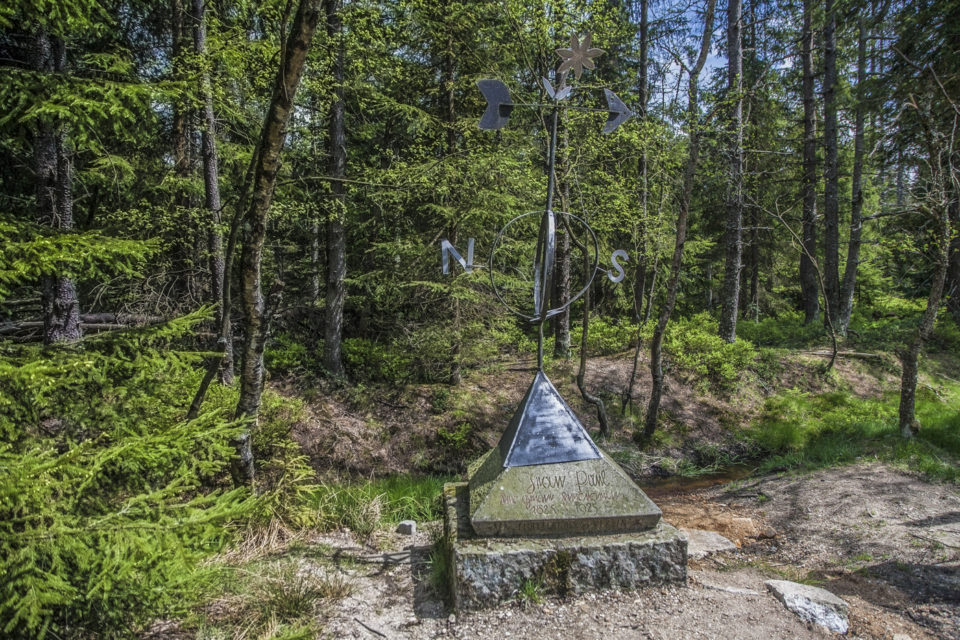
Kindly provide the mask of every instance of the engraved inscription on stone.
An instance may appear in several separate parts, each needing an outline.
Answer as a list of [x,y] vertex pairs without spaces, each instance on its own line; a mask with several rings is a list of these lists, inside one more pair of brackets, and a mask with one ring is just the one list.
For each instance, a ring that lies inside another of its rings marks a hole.
[[521,505],[533,515],[603,515],[611,507],[626,499],[626,495],[610,486],[606,469],[591,473],[583,470],[572,471],[564,473],[554,473],[531,476],[523,493],[518,495],[501,492],[499,499],[500,504],[504,506]]

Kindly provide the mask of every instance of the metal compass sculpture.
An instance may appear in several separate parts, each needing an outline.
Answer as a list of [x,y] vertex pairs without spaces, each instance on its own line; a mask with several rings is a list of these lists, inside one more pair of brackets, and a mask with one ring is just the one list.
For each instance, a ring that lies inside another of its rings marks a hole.
[[[479,124],[480,128],[490,130],[504,128],[515,106],[546,107],[551,109],[550,140],[547,157],[548,180],[545,210],[522,214],[509,221],[499,232],[492,246],[489,261],[491,284],[496,295],[509,311],[538,326],[538,366],[535,378],[486,465],[491,465],[492,473],[516,467],[597,460],[603,456],[582,425],[543,371],[544,322],[568,308],[588,290],[599,268],[599,248],[596,236],[585,220],[566,212],[554,212],[553,207],[556,178],[555,169],[558,117],[561,104],[571,98],[574,88],[566,83],[571,71],[578,80],[585,69],[594,69],[594,60],[604,51],[591,47],[592,37],[588,34],[581,38],[571,36],[570,47],[556,50],[562,61],[557,71],[557,87],[543,77],[543,87],[551,100],[549,104],[514,104],[507,85],[496,79],[479,80],[478,85],[488,103]],[[529,311],[518,309],[507,302],[494,277],[494,257],[503,240],[506,231],[523,219],[533,222],[533,216],[539,217],[539,228],[533,262],[533,305]],[[594,260],[585,277],[585,285],[562,306],[549,307],[556,256],[556,235],[558,220],[567,228],[573,220],[583,227],[593,244]],[[607,110],[565,105],[568,109],[608,113],[602,132],[610,133],[634,114],[611,90],[604,89]],[[469,273],[473,268],[474,238],[468,238],[466,261],[446,239],[441,241],[443,272],[449,273],[451,256]],[[609,258],[617,274],[607,271],[608,276],[614,283],[623,280],[624,272],[617,259],[626,259],[627,253],[618,249]],[[473,522],[477,526],[476,512]]]
[[[595,234],[585,221],[567,212],[554,212],[553,207],[555,187],[555,169],[558,116],[561,103],[569,99],[574,89],[565,82],[571,70],[579,81],[584,69],[594,69],[593,59],[602,54],[603,50],[591,47],[592,37],[588,32],[581,40],[576,34],[571,36],[569,48],[556,49],[556,53],[563,60],[557,71],[559,78],[558,86],[554,87],[547,78],[542,78],[543,87],[552,101],[549,105],[536,104],[523,106],[551,106],[550,142],[547,159],[548,181],[545,210],[520,215],[506,224],[498,235],[491,250],[490,259],[491,284],[496,295],[509,311],[538,325],[538,371],[543,369],[543,324],[550,318],[562,312],[585,293],[593,281],[598,265],[596,259],[582,289],[561,306],[549,309],[556,250],[556,235],[558,216],[566,216],[579,222],[588,232],[594,246],[594,256],[598,257],[598,244]],[[525,313],[512,307],[502,296],[493,277],[493,259],[505,231],[518,221],[531,215],[540,215],[539,231],[534,261],[532,313]],[[478,126],[482,129],[495,130],[505,126],[514,107],[508,88],[502,81],[485,78],[477,83],[487,102],[487,108]],[[609,134],[634,114],[610,89],[604,89],[608,117],[602,131]],[[570,106],[574,110],[593,111],[599,110]]]

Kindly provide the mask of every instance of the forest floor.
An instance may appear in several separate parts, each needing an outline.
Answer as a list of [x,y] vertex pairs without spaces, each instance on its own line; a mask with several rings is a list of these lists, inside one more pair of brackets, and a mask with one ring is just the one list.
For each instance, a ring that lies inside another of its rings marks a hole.
[[826,469],[803,475],[776,475],[685,491],[672,487],[667,492],[649,491],[664,513],[664,519],[677,526],[717,531],[735,542],[740,549],[691,563],[688,583],[683,586],[651,587],[629,592],[608,592],[571,597],[543,597],[539,603],[518,600],[487,611],[452,614],[430,582],[431,524],[414,538],[381,532],[368,544],[359,544],[348,533],[319,535],[310,542],[325,552],[300,561],[339,569],[351,593],[322,613],[324,632],[334,638],[468,638],[498,640],[506,638],[599,638],[822,638],[834,635],[819,627],[811,627],[789,612],[763,586],[766,579],[785,579],[819,585],[844,599],[850,606],[850,638],[960,638],[960,493],[954,485],[930,484],[909,473],[874,463]]
[[[619,412],[620,395],[630,375],[632,353],[590,359],[587,376],[589,388],[609,404],[613,433],[597,442],[615,457],[662,509],[666,521],[678,527],[715,531],[735,542],[737,550],[690,562],[688,584],[557,598],[534,593],[489,611],[451,613],[434,584],[440,582],[430,558],[440,523],[422,521],[415,537],[393,533],[377,499],[364,517],[378,523],[367,536],[354,531],[261,532],[220,559],[235,570],[238,589],[206,605],[196,634],[146,634],[151,638],[311,637],[350,638],[538,638],[823,638],[833,634],[800,621],[767,592],[763,581],[775,578],[815,584],[835,593],[850,605],[850,638],[960,638],[960,488],[956,482],[956,451],[928,445],[905,449],[887,424],[894,413],[898,366],[893,355],[839,359],[833,372],[824,374],[821,354],[783,351],[744,376],[734,390],[721,391],[693,375],[668,371],[661,425],[654,441],[640,449],[634,439],[639,419]],[[332,494],[381,476],[461,475],[467,463],[494,445],[533,376],[532,362],[521,362],[472,373],[459,385],[346,386],[306,389],[289,379],[272,382],[282,394],[305,400],[292,434]],[[928,358],[919,393],[939,416],[923,437],[955,438],[960,361],[948,355]],[[546,372],[592,433],[597,433],[596,411],[582,402],[574,381],[575,362],[552,362]],[[795,457],[778,462],[750,430],[766,419],[774,435],[796,436]],[[642,360],[634,394],[634,415],[641,415],[648,391],[647,363]]]

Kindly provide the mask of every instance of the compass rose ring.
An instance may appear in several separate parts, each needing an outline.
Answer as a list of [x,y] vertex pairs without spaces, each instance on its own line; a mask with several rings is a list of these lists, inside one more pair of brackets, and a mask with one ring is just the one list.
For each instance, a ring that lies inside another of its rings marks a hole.
[[[489,268],[491,284],[494,294],[508,311],[533,323],[541,323],[561,313],[585,294],[591,285],[599,266],[599,247],[596,235],[590,226],[582,218],[567,212],[557,212],[547,210],[528,212],[515,217],[505,224],[496,237],[489,253]],[[529,314],[514,308],[507,302],[496,284],[494,276],[494,258],[504,236],[509,228],[520,221],[534,215],[541,215],[535,255],[533,287],[533,315]],[[556,249],[556,228],[559,215],[579,222],[589,234],[594,248],[594,261],[584,286],[564,304],[555,308],[549,308],[550,296],[552,288]]]

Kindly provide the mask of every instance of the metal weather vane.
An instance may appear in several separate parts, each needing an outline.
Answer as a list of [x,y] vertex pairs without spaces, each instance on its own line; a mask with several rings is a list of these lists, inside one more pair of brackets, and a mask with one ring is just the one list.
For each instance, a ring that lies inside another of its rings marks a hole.
[[571,44],[569,49],[557,49],[556,52],[564,61],[558,69],[558,73],[563,73],[572,69],[579,81],[584,68],[591,69],[595,68],[592,58],[596,57],[604,53],[604,50],[596,48],[591,48],[592,38],[592,34],[588,33],[584,36],[582,43],[578,38],[576,34],[571,34]]
[[[566,81],[571,71],[579,81],[585,69],[595,69],[594,59],[605,52],[601,49],[591,47],[593,37],[588,32],[581,39],[575,34],[571,36],[570,47],[555,50],[562,61],[557,70],[558,86],[554,87],[547,78],[542,78],[543,89],[552,101],[548,104],[513,103],[508,86],[498,79],[482,79],[477,84],[487,103],[486,109],[479,123],[480,129],[495,130],[505,127],[513,110],[517,106],[551,108],[550,141],[547,156],[548,181],[545,210],[522,214],[509,221],[499,232],[490,251],[489,264],[491,283],[494,293],[510,312],[538,325],[538,372],[543,370],[543,324],[550,318],[561,313],[583,295],[591,285],[599,267],[599,248],[596,236],[586,221],[568,212],[554,212],[553,205],[556,181],[555,168],[558,119],[561,103],[571,98],[574,89]],[[494,279],[494,256],[506,231],[518,221],[539,214],[540,222],[534,260],[532,313],[525,313],[513,307],[505,300]],[[556,236],[558,216],[564,216],[566,225],[571,220],[578,222],[592,239],[595,259],[583,287],[564,304],[554,308],[549,307],[556,256]],[[590,112],[607,112],[607,119],[601,132],[610,134],[634,114],[615,93],[605,88],[604,93],[607,105],[605,110],[566,104],[567,109]],[[449,256],[453,257],[468,272],[472,270],[474,239],[468,239],[468,256],[466,261],[447,240],[441,241],[443,272],[449,274]],[[606,273],[613,282],[620,282],[625,275],[616,258],[626,259],[626,252],[617,249],[610,258],[618,274]]]

